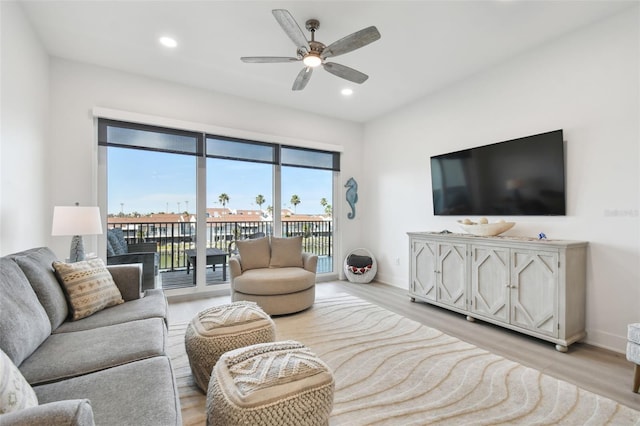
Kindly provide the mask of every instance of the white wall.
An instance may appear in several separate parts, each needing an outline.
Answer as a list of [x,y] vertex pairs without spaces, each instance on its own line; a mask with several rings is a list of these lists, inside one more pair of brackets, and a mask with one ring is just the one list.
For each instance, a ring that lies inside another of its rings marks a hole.
[[[83,205],[96,204],[98,200],[95,130],[91,112],[94,107],[100,107],[250,132],[256,132],[275,142],[280,138],[302,139],[308,142],[343,146],[345,150],[342,160],[342,175],[345,181],[349,176],[361,174],[361,166],[357,155],[362,142],[362,125],[254,102],[231,96],[220,94],[104,68],[55,58],[51,64],[52,128],[52,140],[56,147],[50,158],[53,168],[51,176],[53,204],[71,204],[77,201]],[[358,227],[352,224],[343,224],[342,243],[348,248],[358,236]],[[51,241],[51,247],[60,255],[64,255],[69,243],[58,238]],[[84,242],[88,251],[96,251],[96,238],[91,238]],[[341,192],[335,195],[335,201],[339,204],[344,197],[344,187]]]
[[363,233],[363,240],[378,255],[379,280],[407,289],[409,280],[407,231],[460,231],[455,221],[461,217],[434,217],[432,208],[429,157],[434,155],[562,128],[566,142],[568,212],[566,217],[510,217],[518,224],[505,235],[535,236],[542,230],[552,239],[588,240],[587,325],[587,342],[623,352],[626,339],[626,324],[640,320],[638,308],[640,302],[639,151],[639,52],[638,12],[628,12],[564,37],[504,63],[365,126],[366,162],[371,164],[362,186],[363,229],[376,230]]
[[49,59],[18,4],[14,2],[0,2],[1,26],[1,69],[0,102],[1,106],[0,157],[0,255],[11,253],[24,249],[47,244],[51,228],[52,211],[47,183],[49,140],[48,136],[49,70]]

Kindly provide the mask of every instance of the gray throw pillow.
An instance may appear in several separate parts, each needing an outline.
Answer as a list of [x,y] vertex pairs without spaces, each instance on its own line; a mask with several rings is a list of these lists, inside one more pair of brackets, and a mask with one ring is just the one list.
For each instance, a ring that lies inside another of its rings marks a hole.
[[66,297],[55,276],[52,264],[57,258],[55,254],[48,248],[43,247],[24,251],[13,257],[13,258],[22,270],[30,283],[38,298],[47,313],[53,331],[57,328],[67,319],[69,312]]
[[46,312],[24,274],[16,262],[7,257],[1,257],[0,262],[0,319],[0,348],[4,351],[14,364],[19,365],[40,346],[51,333],[51,323]]

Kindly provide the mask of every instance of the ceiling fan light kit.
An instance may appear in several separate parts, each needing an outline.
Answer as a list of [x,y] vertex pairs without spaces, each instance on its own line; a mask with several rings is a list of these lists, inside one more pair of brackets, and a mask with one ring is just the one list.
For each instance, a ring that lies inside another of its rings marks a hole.
[[303,59],[303,62],[305,66],[310,67],[316,67],[322,64],[322,61],[321,57],[313,52],[310,52],[312,53],[308,53]]
[[313,69],[322,65],[325,70],[332,74],[357,84],[361,84],[368,79],[368,75],[347,66],[332,62],[327,62],[326,59],[344,54],[365,46],[381,38],[376,26],[371,26],[351,34],[327,46],[315,40],[315,31],[320,27],[320,22],[316,19],[310,19],[306,21],[305,28],[311,32],[311,40],[308,40],[291,14],[286,9],[274,9],[272,13],[279,24],[296,46],[297,57],[241,57],[242,61],[248,63],[277,63],[302,61],[305,66],[299,73],[294,82],[292,90],[297,91],[305,88],[311,77]]

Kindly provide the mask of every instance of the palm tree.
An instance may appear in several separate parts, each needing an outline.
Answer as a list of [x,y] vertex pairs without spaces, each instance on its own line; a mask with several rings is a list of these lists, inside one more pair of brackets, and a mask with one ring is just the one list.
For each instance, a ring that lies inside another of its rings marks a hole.
[[321,197],[320,203],[324,209],[324,211],[327,216],[331,216],[332,214],[332,206],[329,204],[327,199],[323,197],[322,199]]
[[261,207],[266,201],[266,200],[263,195],[260,194],[256,196],[255,200],[256,204],[260,207],[260,210],[262,210]]
[[223,209],[230,200],[230,197],[225,193],[223,193],[219,195],[218,200],[222,205],[223,207]]
[[297,205],[301,203],[299,196],[294,194],[294,196],[293,194],[290,201],[294,208],[294,213],[295,215]]

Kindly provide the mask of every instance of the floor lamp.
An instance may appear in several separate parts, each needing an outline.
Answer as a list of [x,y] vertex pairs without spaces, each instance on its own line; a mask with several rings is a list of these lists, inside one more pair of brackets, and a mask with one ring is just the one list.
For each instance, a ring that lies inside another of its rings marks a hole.
[[95,235],[102,234],[102,226],[99,207],[89,207],[79,206],[77,202],[75,206],[54,206],[52,229],[52,236],[73,236],[71,243],[70,251],[69,262],[75,262],[85,260],[85,255],[82,237],[84,235]]

